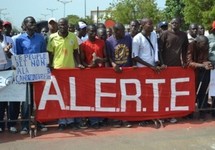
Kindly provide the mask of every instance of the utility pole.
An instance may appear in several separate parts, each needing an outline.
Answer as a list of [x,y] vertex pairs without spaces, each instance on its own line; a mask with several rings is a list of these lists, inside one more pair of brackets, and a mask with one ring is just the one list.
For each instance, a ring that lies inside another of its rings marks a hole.
[[53,12],[57,10],[57,8],[53,9],[49,8],[46,9],[50,11],[51,11],[51,17],[53,17]]
[[65,7],[67,6],[65,5],[69,3],[73,1],[71,0],[66,1],[64,0],[56,0],[59,2],[63,4],[64,6],[64,15],[63,15],[65,19],[66,12]]
[[86,13],[86,0],[84,0],[84,6],[85,16],[85,20],[87,16]]

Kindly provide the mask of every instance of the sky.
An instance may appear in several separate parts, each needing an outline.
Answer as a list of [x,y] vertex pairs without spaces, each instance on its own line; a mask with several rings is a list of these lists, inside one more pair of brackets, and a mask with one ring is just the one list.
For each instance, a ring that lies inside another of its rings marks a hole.
[[[29,16],[33,16],[36,20],[36,21],[43,20],[47,20],[52,17],[52,13],[49,9],[57,9],[53,11],[53,17],[57,19],[62,18],[64,15],[64,4],[55,0],[0,0],[0,16],[2,20],[7,20],[11,22],[13,26],[15,26],[20,29],[21,23],[25,17]],[[71,1],[65,5],[65,12],[66,16],[70,14],[79,15],[77,16],[84,17],[85,15],[85,0],[60,0],[66,2]],[[90,17],[90,11],[93,10],[97,10],[97,6],[100,10],[104,10],[110,6],[110,4],[118,0],[86,0],[86,15]],[[165,6],[165,0],[156,0],[157,4],[158,4],[158,8],[164,8]]]

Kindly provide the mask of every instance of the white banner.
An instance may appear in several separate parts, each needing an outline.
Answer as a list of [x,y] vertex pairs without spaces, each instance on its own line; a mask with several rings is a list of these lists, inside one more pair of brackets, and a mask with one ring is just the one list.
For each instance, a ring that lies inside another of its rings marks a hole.
[[211,70],[210,82],[209,87],[209,96],[215,96],[215,70]]
[[4,52],[1,46],[0,47],[0,66],[2,64],[6,64],[7,62]]
[[18,101],[25,101],[26,99],[26,84],[18,84],[14,82],[14,71],[12,70],[8,70],[10,71],[0,71],[0,102],[7,101],[5,102]]
[[31,82],[42,81],[46,80],[51,79],[51,74],[50,69],[46,66],[49,64],[49,60],[48,53],[38,53],[36,54],[30,54],[18,55],[14,56],[12,60],[13,64],[16,68],[15,77],[15,81],[19,83],[24,82]]

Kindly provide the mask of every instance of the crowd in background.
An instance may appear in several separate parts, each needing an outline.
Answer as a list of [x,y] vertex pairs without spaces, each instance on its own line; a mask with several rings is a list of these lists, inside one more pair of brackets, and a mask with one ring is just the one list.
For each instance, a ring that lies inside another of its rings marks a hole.
[[[62,18],[57,21],[55,18],[51,18],[43,25],[37,23],[33,17],[29,16],[24,19],[21,27],[23,31],[17,35],[11,36],[12,27],[11,23],[7,21],[0,21],[0,49],[4,51],[7,60],[6,64],[0,66],[0,71],[12,70],[11,55],[28,54],[33,54],[37,53],[48,52],[50,57],[50,62],[49,67],[52,69],[73,68],[77,67],[82,69],[86,68],[105,67],[112,67],[116,73],[124,72],[122,67],[148,67],[158,73],[170,66],[176,66],[185,68],[189,67],[194,69],[196,74],[197,104],[199,109],[208,108],[208,98],[207,91],[210,80],[210,70],[214,69],[215,61],[215,20],[212,24],[212,28],[209,35],[205,36],[205,30],[203,26],[193,23],[190,24],[188,31],[185,32],[180,30],[181,20],[178,18],[173,18],[170,22],[162,21],[154,27],[153,20],[149,18],[144,18],[139,21],[135,20],[131,21],[128,30],[122,23],[117,23],[112,27],[106,27],[103,23],[86,25],[88,24],[80,20],[77,25],[70,24],[66,18]],[[99,118],[95,116],[87,118],[62,118],[58,120],[58,129],[61,131],[67,128],[76,129],[85,129],[89,127],[97,129],[101,127],[107,122],[107,118]],[[0,102],[0,121],[4,119],[5,112],[7,109],[9,120],[17,120],[21,110],[21,119],[28,119],[29,107],[25,101],[21,106],[19,102]],[[124,120],[111,120],[112,127],[132,127],[132,122]],[[16,122],[7,122],[7,130],[13,133],[18,132]],[[26,135],[29,131],[28,121],[22,121],[20,133]],[[42,123],[37,123],[41,131],[47,131],[47,127]],[[205,119],[206,111],[200,111],[199,119]],[[3,132],[6,128],[4,122],[0,122],[0,132]],[[169,121],[173,123],[177,122],[177,118],[168,118]],[[143,121],[138,124],[144,126],[148,124],[148,121]],[[212,97],[212,109],[215,105],[214,102],[214,97]],[[213,109],[212,116],[215,117],[215,112]],[[31,94],[33,91],[32,84],[30,84],[31,88]],[[187,117],[193,118],[192,114]],[[31,99],[33,105],[33,96]]]

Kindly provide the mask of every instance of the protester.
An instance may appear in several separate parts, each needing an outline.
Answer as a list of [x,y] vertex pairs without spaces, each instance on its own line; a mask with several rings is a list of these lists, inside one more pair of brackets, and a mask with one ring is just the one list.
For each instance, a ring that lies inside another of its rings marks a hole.
[[[132,62],[131,54],[132,48],[132,39],[130,35],[125,35],[125,29],[124,25],[120,23],[116,23],[113,28],[113,35],[109,37],[106,41],[106,44],[107,56],[109,60],[110,64],[110,66],[112,66],[115,71],[115,72],[119,73],[123,71],[122,67],[130,67],[133,65]],[[129,128],[132,127],[131,123],[130,123],[126,121],[123,122],[118,120],[114,120],[114,127],[122,127],[120,126],[124,125]]]
[[75,33],[75,25],[71,23],[69,23],[68,31],[74,33]]
[[106,28],[107,37],[108,39],[111,35],[112,37],[112,31],[113,33],[112,28],[108,27],[109,28]]
[[56,19],[54,18],[50,18],[49,20],[48,18],[48,22],[49,34],[48,35],[52,34],[57,32],[58,28]]
[[198,25],[198,35],[205,35],[205,27],[202,25]]
[[189,43],[193,41],[194,41],[198,34],[198,25],[194,23],[191,23],[189,27],[188,34],[187,33]]
[[[209,32],[211,32],[208,37],[209,43],[209,59],[212,63],[212,64],[215,69],[215,21],[213,21],[211,31]],[[215,96],[212,96],[212,108],[215,109]],[[215,117],[215,110],[212,111],[212,116]]]
[[205,119],[205,111],[201,111],[201,109],[203,109],[207,108],[208,100],[207,88],[208,88],[210,77],[210,72],[209,70],[213,69],[213,67],[210,61],[208,61],[208,53],[209,45],[207,37],[201,35],[196,38],[196,41],[191,42],[188,47],[187,62],[189,67],[195,68],[197,83],[196,82],[197,88],[197,99],[198,109],[200,109],[200,119]]
[[[47,48],[50,56],[50,66],[54,68],[55,69],[63,69],[75,68],[75,60],[76,60],[78,68],[84,68],[80,63],[80,58],[78,50],[78,43],[76,35],[73,33],[68,31],[68,21],[64,18],[62,18],[58,20],[58,32],[55,33],[50,35]],[[58,124],[59,124],[58,128],[60,131],[64,130],[67,126],[72,128],[77,129],[75,123],[74,118],[62,118],[64,119],[59,119]]]
[[[0,71],[2,71],[11,70],[12,65],[11,56],[14,52],[14,48],[13,50],[14,45],[13,40],[8,36],[2,34],[3,28],[3,22],[4,21],[0,20],[0,48],[3,49],[7,63],[5,64],[0,64]],[[0,102],[0,121],[3,121],[5,115],[5,111],[9,113],[7,113],[7,119],[11,121],[16,120],[17,120],[19,112],[19,102]],[[13,133],[16,133],[17,131],[16,127],[16,122],[8,122],[7,125],[8,130]],[[0,122],[0,132],[3,132],[5,129],[5,124],[4,122]],[[8,106],[9,103],[9,108]]]
[[[40,33],[36,33],[36,23],[35,19],[31,16],[27,16],[23,21],[24,29],[25,27],[26,32],[17,37],[15,41],[16,45],[16,49],[15,52],[17,55],[24,54],[30,54],[41,53],[46,52],[46,44],[44,38]],[[26,99],[26,102],[23,102],[22,105],[21,115],[22,119],[30,119],[29,116],[29,111],[33,109],[31,108],[29,108],[29,103]],[[22,121],[22,128],[20,134],[27,134],[29,130],[29,126],[28,121]],[[30,84],[30,91],[27,90],[27,95],[30,94],[30,103],[32,106],[34,102],[33,99],[33,87],[32,83],[27,83]],[[44,126],[42,125],[38,127],[42,128],[41,129],[41,131],[45,131],[48,129]]]
[[[186,33],[182,31],[180,31],[180,28],[181,22],[179,18],[173,18],[170,23],[171,27],[171,30],[167,30],[161,33],[163,34],[160,35],[159,44],[159,50],[161,54],[161,60],[160,58],[161,64],[164,64],[168,66],[178,66],[185,67],[186,65],[186,57],[187,53],[188,39]],[[169,121],[173,123],[177,122],[178,121],[174,118],[173,118]]]
[[134,36],[132,44],[132,56],[134,61],[137,62],[137,66],[140,67],[144,67],[146,66],[157,72],[161,71],[160,70],[160,68],[158,65],[159,60],[158,59],[158,50],[157,37],[155,32],[153,32],[153,23],[151,19],[145,18],[141,20],[141,23],[142,31],[135,36]]
[[12,24],[10,22],[6,21],[4,21],[3,24],[3,30],[5,35],[11,37],[12,35],[11,36],[12,28]]
[[106,41],[107,37],[106,29],[104,28],[98,28],[97,31],[97,35],[98,39],[102,39],[100,40]]
[[[83,65],[87,68],[104,67],[105,65],[104,60],[105,62],[105,43],[103,40],[96,38],[96,33],[97,29],[95,25],[88,25],[87,28],[88,40],[82,43],[81,46],[81,57]],[[103,118],[91,117],[89,119],[91,127],[96,129],[100,128]]]
[[130,34],[132,38],[137,34],[139,33],[139,31],[140,23],[136,20],[134,20],[130,22],[130,30],[129,34]]

